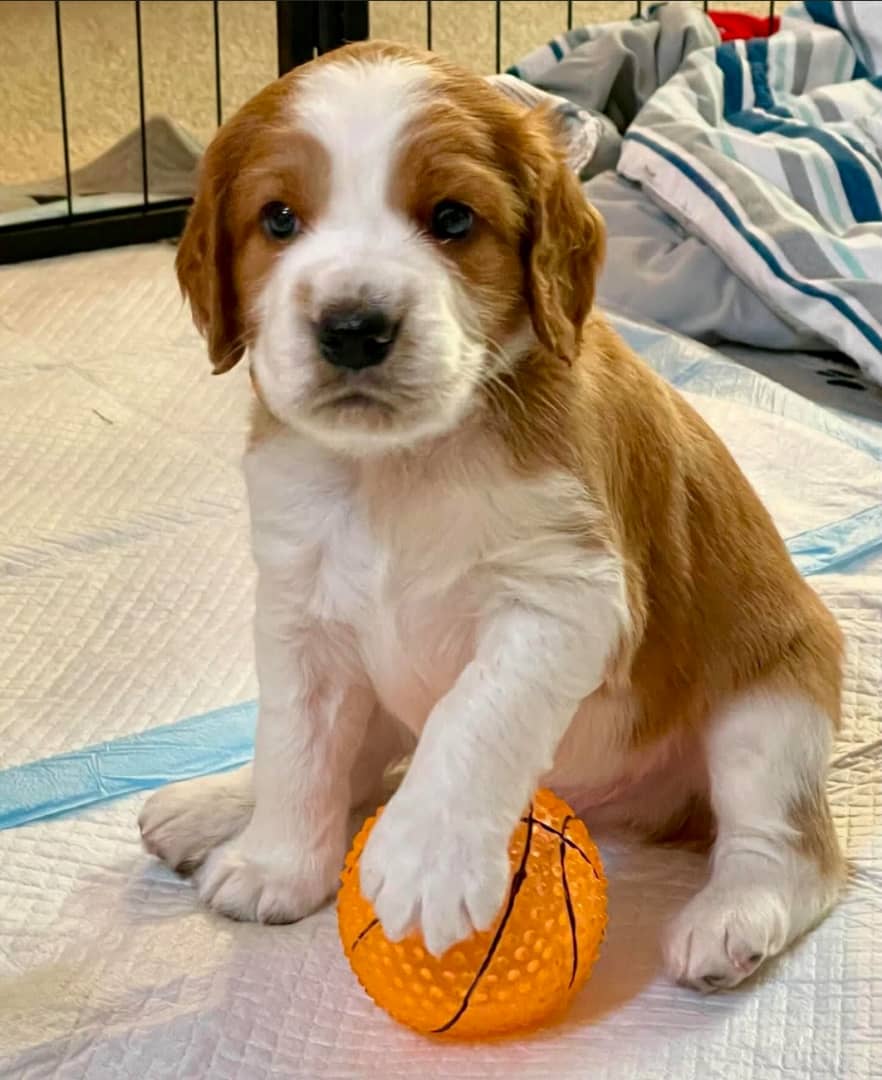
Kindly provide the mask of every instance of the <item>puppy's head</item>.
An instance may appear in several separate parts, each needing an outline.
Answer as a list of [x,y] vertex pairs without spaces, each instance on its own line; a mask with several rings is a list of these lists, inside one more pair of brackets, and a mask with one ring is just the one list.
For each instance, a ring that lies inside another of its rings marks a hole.
[[411,443],[452,429],[481,399],[481,389],[534,347],[545,349],[551,362],[566,362],[574,356],[591,303],[602,240],[602,227],[567,167],[545,116],[522,111],[481,79],[421,52],[370,42],[348,47],[305,66],[266,88],[221,129],[205,154],[199,190],[178,254],[177,271],[217,372],[228,370],[248,350],[255,386],[266,408],[280,421],[335,449],[358,454]]

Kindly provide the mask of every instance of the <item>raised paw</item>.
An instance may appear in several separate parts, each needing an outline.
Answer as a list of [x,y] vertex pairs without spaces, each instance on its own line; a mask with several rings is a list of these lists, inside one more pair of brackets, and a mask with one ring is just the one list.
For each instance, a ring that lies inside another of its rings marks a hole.
[[734,987],[755,972],[765,959],[779,952],[788,940],[788,912],[781,896],[768,887],[744,885],[729,887],[712,882],[699,893],[674,920],[668,931],[665,946],[666,967],[672,979],[705,993]]
[[477,930],[489,929],[503,904],[509,881],[508,836],[494,824],[482,823],[472,817],[439,813],[437,808],[410,800],[399,791],[375,825],[360,860],[360,883],[363,894],[371,901],[386,935],[392,940],[399,940],[412,930],[419,930],[429,951],[436,957]]
[[144,848],[182,875],[189,876],[201,865],[211,850],[242,831],[248,823],[252,812],[250,769],[235,773],[202,778],[169,785],[157,791],[148,798],[139,816],[138,823]]
[[242,835],[212,851],[194,877],[200,899],[215,911],[237,920],[276,924],[295,922],[317,910],[335,891],[342,865],[342,852],[311,853],[307,855],[280,848],[267,848],[247,828]]

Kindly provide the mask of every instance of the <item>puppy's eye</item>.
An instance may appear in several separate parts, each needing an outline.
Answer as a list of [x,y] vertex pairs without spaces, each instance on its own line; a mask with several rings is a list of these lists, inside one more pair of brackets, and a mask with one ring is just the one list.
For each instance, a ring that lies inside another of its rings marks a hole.
[[300,222],[292,210],[284,203],[276,201],[264,206],[261,212],[263,226],[268,235],[274,239],[283,240],[291,239],[300,229]]
[[451,200],[443,200],[434,207],[431,220],[431,232],[437,238],[443,240],[457,240],[465,238],[473,228],[474,222],[474,212],[467,205]]

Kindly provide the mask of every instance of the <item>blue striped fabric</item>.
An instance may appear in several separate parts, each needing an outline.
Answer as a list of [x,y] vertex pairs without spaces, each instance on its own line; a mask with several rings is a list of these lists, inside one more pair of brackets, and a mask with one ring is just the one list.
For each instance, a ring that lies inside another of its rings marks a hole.
[[821,25],[827,26],[836,29],[839,27],[834,13],[832,0],[806,0],[804,6],[806,11],[814,21]]
[[868,171],[882,177],[882,160],[867,155],[861,144],[845,133],[831,133],[795,118],[791,109],[779,104],[773,96],[768,80],[769,39],[753,39],[745,45],[752,83],[754,108],[745,108],[741,63],[731,42],[717,48],[717,62],[724,76],[724,115],[728,123],[744,128],[757,134],[773,133],[789,139],[809,139],[816,142],[829,154],[837,169],[856,221],[880,221],[882,214]]
[[743,78],[743,68],[740,58],[734,48],[723,46],[716,51],[716,60],[723,74],[723,112],[725,116],[733,115],[742,109],[744,97]]
[[[753,84],[755,104],[758,109],[769,110],[778,107],[769,86],[768,69],[768,39],[762,38],[748,40],[746,47],[747,57]],[[728,49],[729,45],[723,45],[717,52]]]
[[604,31],[604,27],[587,27],[575,28],[555,37],[550,41],[534,50],[507,69],[506,74],[512,75],[527,82],[535,83],[580,45],[594,38]]
[[[769,38],[733,42],[691,51],[676,74],[654,92],[626,133],[617,170],[680,222],[681,226],[713,248],[733,272],[784,319],[856,361],[870,378],[882,383],[882,79],[882,0],[807,1],[786,8],[780,32]],[[608,35],[614,48],[619,24],[570,30],[521,59],[509,72],[527,82],[540,83],[578,47]]]
[[859,363],[869,376],[882,383],[882,28],[882,4],[877,0],[803,4],[787,11],[779,33],[769,39],[733,42],[693,53],[675,76],[657,90],[628,130],[618,168],[687,229],[715,249],[733,271],[790,321],[818,336]]
[[758,109],[742,109],[725,116],[728,123],[757,135],[770,134],[787,139],[806,139],[816,143],[827,153],[837,172],[855,221],[882,221],[882,210],[875,193],[872,176],[879,173],[879,163],[866,159],[855,142],[799,120],[786,118],[780,115],[772,116]]
[[[851,78],[863,78],[878,72],[880,59],[872,38],[865,33],[864,17],[875,20],[878,30],[882,30],[878,11],[871,10],[878,6],[871,0],[861,0],[860,4],[854,2],[846,3],[836,3],[831,0],[807,0],[802,4],[795,5],[787,13],[790,18],[806,17],[817,25],[836,30],[847,37],[854,51],[854,65]],[[859,12],[859,7],[870,11]]]
[[821,289],[788,273],[775,254],[771,246],[764,242],[760,234],[749,229],[747,223],[739,217],[733,205],[699,172],[692,168],[688,160],[641,132],[633,132],[634,140],[645,146],[672,165],[713,203],[728,224],[739,231],[769,270],[794,290],[813,299],[828,300],[839,314],[857,326],[877,353],[882,357],[882,335],[872,323],[864,321],[856,312],[852,311],[841,297],[834,294],[829,296]]

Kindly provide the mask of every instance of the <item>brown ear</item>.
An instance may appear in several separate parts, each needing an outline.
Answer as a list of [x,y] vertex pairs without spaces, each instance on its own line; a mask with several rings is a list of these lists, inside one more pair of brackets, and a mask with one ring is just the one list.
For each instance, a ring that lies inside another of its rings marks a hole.
[[221,178],[214,166],[212,151],[210,147],[202,166],[197,194],[178,248],[175,266],[180,287],[190,305],[195,325],[206,340],[211,361],[216,375],[233,367],[245,352],[239,303],[233,273],[233,255],[232,244],[224,222],[224,195]]
[[522,155],[528,204],[524,259],[527,299],[534,328],[540,342],[555,355],[571,361],[580,348],[583,325],[593,303],[596,281],[605,250],[605,232],[602,220],[584,195],[559,146],[554,126],[546,111],[534,111],[526,117],[527,130]]

